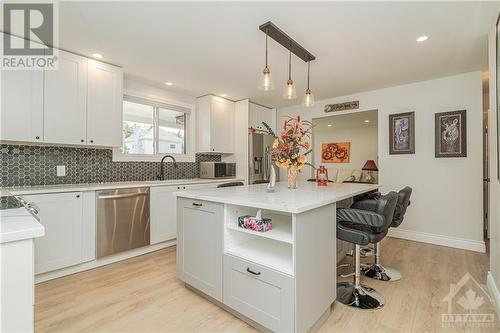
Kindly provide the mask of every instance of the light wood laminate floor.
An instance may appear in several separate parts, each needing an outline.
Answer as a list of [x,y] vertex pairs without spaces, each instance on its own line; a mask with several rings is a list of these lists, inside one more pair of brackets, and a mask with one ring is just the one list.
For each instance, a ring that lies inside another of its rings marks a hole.
[[[132,259],[36,285],[35,328],[36,333],[47,332],[235,332],[255,332],[253,328],[186,288],[175,276],[175,247]],[[488,267],[488,255],[392,238],[387,238],[382,245],[382,260],[385,265],[399,268],[403,276],[402,280],[390,283],[363,279],[364,283],[376,289],[385,296],[386,306],[376,311],[355,310],[335,302],[332,308],[333,312],[321,329],[322,332],[464,332],[472,331],[499,332],[496,317],[494,326],[482,327],[458,326],[442,327],[441,314],[447,312],[447,303],[442,300],[450,292],[450,284],[457,283],[467,271],[481,284],[485,284]],[[494,313],[494,307],[484,295],[485,303],[480,307],[481,313]]]

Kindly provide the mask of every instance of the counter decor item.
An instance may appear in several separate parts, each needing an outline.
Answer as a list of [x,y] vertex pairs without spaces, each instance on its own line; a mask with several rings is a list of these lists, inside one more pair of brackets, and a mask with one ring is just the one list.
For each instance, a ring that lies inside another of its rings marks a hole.
[[328,184],[328,172],[325,166],[321,165],[320,167],[316,169],[316,181],[318,186],[327,186]]
[[261,210],[259,209],[255,217],[247,215],[238,217],[238,226],[245,229],[248,229],[259,232],[264,232],[272,230],[272,220],[268,218],[262,218],[261,214]]
[[266,188],[266,191],[271,193],[274,192],[275,192],[276,176],[276,172],[273,164],[270,167],[270,179],[268,184]]
[[293,189],[297,189],[297,178],[300,171],[306,164],[314,168],[312,164],[308,163],[306,156],[312,152],[310,144],[311,131],[313,126],[310,121],[301,120],[299,115],[296,117],[289,117],[284,122],[283,129],[279,136],[275,134],[269,125],[263,122],[265,130],[249,129],[253,132],[259,132],[269,134],[275,138],[270,153],[275,165],[280,168],[287,169],[288,181],[288,188]]
[[376,173],[378,170],[378,168],[374,160],[367,160],[363,167],[362,168],[363,171],[368,171],[368,172],[365,178],[365,181],[369,183],[373,183],[375,179],[373,176],[373,172],[375,171]]

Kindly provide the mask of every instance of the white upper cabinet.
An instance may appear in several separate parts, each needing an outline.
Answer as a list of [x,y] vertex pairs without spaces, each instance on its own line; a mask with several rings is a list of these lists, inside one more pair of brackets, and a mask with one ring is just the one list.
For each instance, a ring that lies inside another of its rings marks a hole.
[[[0,140],[4,140],[34,142],[41,142],[43,138],[43,70],[1,70],[1,89],[0,94],[1,98],[0,115]],[[24,40],[20,38],[0,33],[0,43],[5,38],[10,38],[20,43]]]
[[262,123],[264,122],[268,124],[273,130],[276,130],[275,126],[275,122],[276,114],[275,109],[271,109],[266,107],[255,104],[250,102],[249,105],[249,127],[252,127],[256,129],[265,129]]
[[[121,147],[123,83],[123,70],[118,67],[93,60],[64,51],[59,50],[57,68],[48,70],[1,70],[0,140],[23,142],[39,142],[57,144]],[[0,33],[1,39],[5,38],[5,34]]]
[[87,144],[97,146],[109,146],[120,147],[122,143],[122,108],[123,72],[121,68],[89,59],[88,64],[87,118]]
[[0,140],[7,140],[33,142],[43,142],[43,71],[13,70],[2,70],[1,79]]
[[234,102],[215,96],[208,95],[198,99],[197,106],[196,126],[197,140],[197,152],[235,153],[234,143],[235,139],[234,135],[235,119],[234,115],[235,109]]
[[87,88],[87,58],[82,57],[71,53],[59,50],[58,58],[58,70],[45,70],[44,99],[44,141],[49,143],[72,144],[81,144],[86,142],[86,110]]

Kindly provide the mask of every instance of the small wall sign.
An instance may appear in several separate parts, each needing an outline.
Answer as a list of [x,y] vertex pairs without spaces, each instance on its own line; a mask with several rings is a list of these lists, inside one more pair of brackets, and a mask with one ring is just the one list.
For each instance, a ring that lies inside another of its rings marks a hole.
[[359,109],[359,101],[352,101],[348,102],[325,105],[324,110],[325,113],[342,111],[355,109]]

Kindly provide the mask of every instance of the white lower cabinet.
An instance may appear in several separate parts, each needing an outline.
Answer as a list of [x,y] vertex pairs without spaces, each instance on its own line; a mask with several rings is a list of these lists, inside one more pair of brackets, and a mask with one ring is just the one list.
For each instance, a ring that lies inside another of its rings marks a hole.
[[177,234],[176,208],[176,197],[174,196],[174,192],[203,189],[206,188],[216,188],[220,183],[194,184],[167,186],[150,187],[150,207],[151,215],[150,236],[151,244],[155,244],[175,239]]
[[224,258],[224,287],[223,285],[224,304],[271,330],[277,332],[294,332],[294,281],[293,277],[275,271],[234,256],[225,253]]
[[35,239],[35,274],[44,273],[80,263],[82,262],[82,252],[83,246],[82,242],[83,218],[82,192],[64,193],[46,194],[22,196],[29,202],[39,211],[38,215],[41,223],[45,229],[45,236]]
[[176,211],[175,213],[176,201],[173,193],[180,190],[180,186],[159,186],[159,187],[150,187],[150,201],[151,213],[150,238],[151,244],[155,244],[176,238]]
[[177,199],[177,236],[177,274],[183,281],[222,303],[222,274],[223,234],[223,219],[224,205],[210,202],[188,199]]

